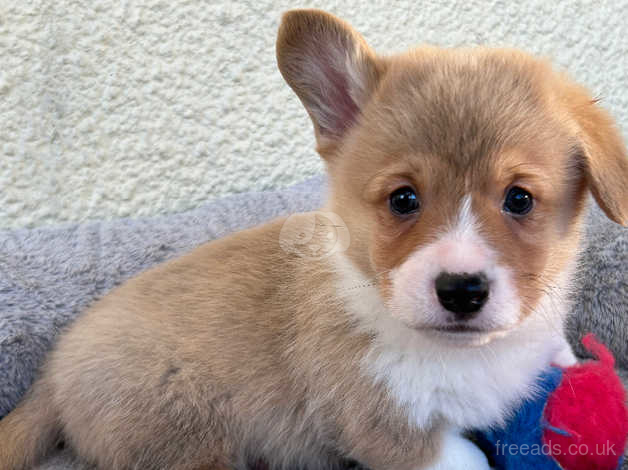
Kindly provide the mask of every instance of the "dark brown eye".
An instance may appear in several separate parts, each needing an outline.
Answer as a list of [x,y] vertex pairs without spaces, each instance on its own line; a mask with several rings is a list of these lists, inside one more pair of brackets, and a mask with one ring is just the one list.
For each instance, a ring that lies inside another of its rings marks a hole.
[[519,187],[514,186],[509,190],[504,201],[503,210],[514,215],[519,216],[525,215],[530,212],[533,206],[533,197],[529,192]]
[[419,209],[419,201],[416,192],[410,187],[403,187],[392,192],[389,198],[389,203],[391,212],[397,215],[406,215],[414,213]]

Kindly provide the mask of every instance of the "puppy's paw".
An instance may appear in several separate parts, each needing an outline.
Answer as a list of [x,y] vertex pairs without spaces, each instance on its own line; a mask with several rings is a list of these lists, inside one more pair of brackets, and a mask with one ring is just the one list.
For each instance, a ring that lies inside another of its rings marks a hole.
[[437,461],[425,470],[491,470],[487,458],[481,450],[473,443],[461,435],[457,432],[452,430],[445,433]]

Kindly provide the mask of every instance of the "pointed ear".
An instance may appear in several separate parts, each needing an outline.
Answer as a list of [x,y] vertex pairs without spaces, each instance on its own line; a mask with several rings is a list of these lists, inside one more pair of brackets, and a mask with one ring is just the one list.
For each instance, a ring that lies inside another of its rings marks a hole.
[[319,152],[324,155],[327,148],[335,146],[348,129],[356,122],[362,109],[376,86],[380,76],[382,67],[377,58],[359,34],[348,24],[328,13],[318,10],[292,10],[284,14],[279,30],[277,42],[277,57],[279,69],[286,81],[299,97],[313,121],[318,145]]
[[585,160],[584,165],[588,186],[600,208],[604,211],[608,218],[621,225],[628,226],[628,154],[621,135],[613,120],[609,114],[597,105],[597,100],[592,99],[584,89],[579,87],[573,87],[567,98],[572,114],[576,119],[581,135],[580,137],[584,146]]

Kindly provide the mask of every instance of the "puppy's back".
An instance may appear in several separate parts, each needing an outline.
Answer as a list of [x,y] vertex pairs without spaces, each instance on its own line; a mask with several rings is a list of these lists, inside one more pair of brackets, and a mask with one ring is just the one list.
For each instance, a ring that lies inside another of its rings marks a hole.
[[[59,340],[26,402],[0,424],[0,436],[14,436],[17,424],[32,411],[43,406],[51,412],[45,424],[55,423],[56,430],[46,429],[49,446],[62,428],[65,437],[78,453],[98,463],[101,468],[124,468],[132,464],[147,468],[185,468],[194,468],[214,461],[219,467],[237,451],[232,447],[247,407],[276,394],[277,384],[287,384],[280,345],[288,333],[287,314],[277,297],[289,292],[297,260],[281,249],[279,239],[283,219],[242,232],[201,246],[184,256],[147,271],[111,292],[80,317]],[[24,447],[45,423],[40,419],[33,423],[29,438],[14,449],[12,457],[2,455],[0,468],[22,468],[21,462],[34,462],[49,449]],[[207,450],[207,434],[216,445]],[[234,403],[238,404],[238,413],[233,413]]]

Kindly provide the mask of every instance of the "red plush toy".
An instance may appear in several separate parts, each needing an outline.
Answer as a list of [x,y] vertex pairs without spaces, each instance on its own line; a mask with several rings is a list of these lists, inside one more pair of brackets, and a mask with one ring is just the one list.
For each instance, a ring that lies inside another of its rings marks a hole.
[[625,447],[628,433],[628,414],[626,408],[626,398],[623,385],[614,371],[614,358],[607,348],[596,340],[592,333],[582,340],[584,347],[599,360],[586,362],[565,369],[559,386],[550,396],[547,402],[544,415],[545,421],[552,426],[545,429],[543,440],[547,443],[553,457],[561,467],[567,470],[616,469]]
[[539,393],[524,403],[504,428],[482,431],[476,434],[476,439],[496,470],[619,470],[628,436],[628,412],[624,387],[614,370],[614,359],[610,351],[590,334],[583,339],[583,345],[596,359],[565,368],[553,366],[539,378],[537,384]]

